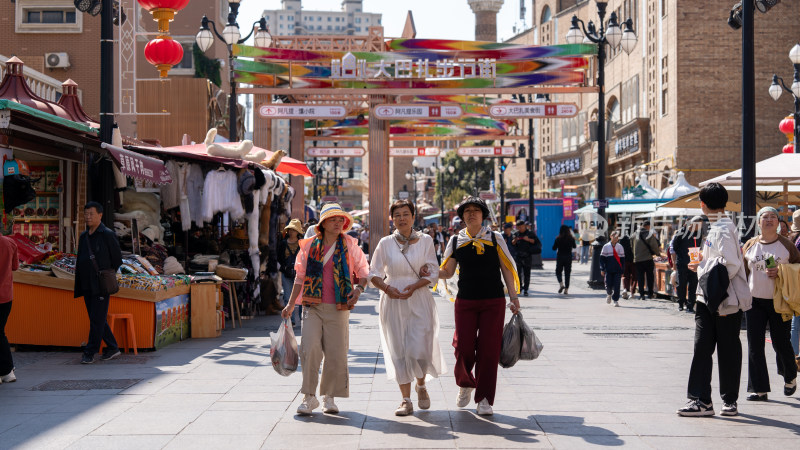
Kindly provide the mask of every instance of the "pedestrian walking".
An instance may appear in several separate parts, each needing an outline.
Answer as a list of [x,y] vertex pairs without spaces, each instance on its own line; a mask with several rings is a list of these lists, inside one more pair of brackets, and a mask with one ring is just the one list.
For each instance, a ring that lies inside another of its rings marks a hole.
[[[636,266],[636,270],[638,277],[638,282],[640,297],[642,301],[646,296],[650,298],[654,298],[654,274],[655,268],[653,256],[661,254],[659,251],[660,245],[654,233],[651,232],[651,225],[650,221],[645,221],[639,230],[632,239],[632,243],[633,259]],[[645,292],[645,279],[647,284],[647,289]]]
[[[296,413],[309,416],[320,404],[316,396],[318,386],[324,402],[323,413],[339,413],[334,397],[349,397],[349,378],[347,362],[349,343],[349,320],[350,312],[365,289],[369,270],[365,255],[358,245],[358,241],[345,233],[352,227],[353,218],[336,203],[328,203],[322,208],[316,236],[301,241],[295,265],[296,277],[289,302],[282,312],[282,317],[288,320],[295,307],[296,300],[300,297],[303,307],[300,353],[303,379],[301,388],[304,398]],[[324,357],[324,362],[320,383],[320,367]]]
[[457,209],[457,214],[466,222],[466,228],[451,238],[445,251],[444,260],[439,273],[440,278],[447,279],[453,276],[458,265],[459,270],[458,291],[455,302],[455,331],[453,341],[456,359],[454,373],[459,389],[457,405],[460,409],[468,405],[473,391],[478,415],[491,415],[494,401],[506,303],[503,285],[503,279],[508,288],[510,300],[509,307],[513,313],[519,312],[519,280],[514,262],[501,235],[481,225],[490,213],[483,199],[471,196],[464,199]]
[[749,240],[742,248],[745,260],[748,282],[752,296],[752,308],[745,312],[747,329],[748,349],[748,401],[767,401],[770,390],[769,378],[764,351],[766,329],[769,324],[771,341],[777,359],[778,373],[784,377],[784,396],[790,396],[795,393],[797,386],[797,369],[794,352],[790,340],[790,320],[784,321],[780,313],[775,312],[773,297],[779,264],[791,264],[800,263],[800,253],[789,239],[779,234],[779,218],[777,210],[771,207],[764,207],[758,213],[756,221],[761,234]]
[[562,224],[559,230],[559,234],[555,239],[552,249],[557,251],[556,266],[556,276],[560,287],[558,292],[567,295],[570,284],[570,277],[572,265],[572,252],[576,245],[570,227]]
[[369,227],[365,226],[360,235],[360,241],[362,250],[365,254],[369,254]]
[[511,255],[516,263],[516,249],[513,244],[514,232],[514,225],[510,222],[506,222],[503,226],[503,231],[502,236]]
[[610,235],[610,241],[603,246],[600,256],[600,266],[601,274],[604,278],[607,295],[606,299],[607,305],[613,303],[615,307],[619,306],[621,278],[624,266],[625,254],[623,247],[619,242],[619,231],[613,231]]
[[696,293],[698,280],[696,272],[689,269],[689,264],[691,260],[691,254],[697,254],[701,251],[704,235],[703,228],[707,220],[702,216],[696,216],[687,221],[685,226],[678,230],[672,240],[670,246],[675,255],[673,263],[676,273],[677,284],[675,288],[677,294],[679,311],[683,311],[685,306],[687,312],[693,313],[696,299]]
[[635,294],[637,283],[637,278],[636,267],[632,259],[633,252],[630,237],[624,229],[623,234],[619,242],[622,245],[624,252],[627,257],[623,262],[624,266],[622,277],[623,291],[621,296],[624,300]]
[[[796,359],[796,366],[800,372],[800,316],[794,315],[791,322],[791,341]],[[800,251],[800,208],[792,213],[792,224],[790,228],[791,231],[789,237],[790,241],[794,243],[795,247]]]
[[588,264],[589,259],[591,244],[595,237],[593,232],[587,224],[580,232],[581,245],[580,250],[580,264]]
[[[436,378],[445,371],[445,362],[439,344],[439,323],[437,310],[433,295],[428,287],[438,281],[438,266],[434,249],[434,241],[431,236],[412,230],[415,217],[415,206],[408,200],[398,200],[390,208],[390,214],[396,227],[394,233],[381,239],[373,254],[369,276],[371,281],[381,292],[379,307],[381,345],[384,350],[387,378],[398,382],[403,401],[395,411],[396,416],[406,416],[413,413],[413,404],[411,398],[411,382],[416,380],[415,389],[420,409],[430,409],[431,401],[426,386],[426,376]],[[420,272],[427,268],[425,277],[420,277]]]
[[689,268],[697,271],[700,286],[695,309],[695,325],[694,352],[690,370],[687,391],[688,403],[676,412],[682,416],[710,416],[715,414],[711,398],[712,356],[716,349],[719,368],[719,390],[724,403],[720,413],[725,416],[734,416],[738,414],[738,402],[742,354],[740,334],[742,314],[751,308],[752,299],[746,280],[745,265],[740,248],[737,228],[724,211],[729,197],[724,187],[718,183],[709,183],[699,191],[702,212],[708,217],[710,225],[699,263],[690,263]]
[[16,381],[15,369],[11,350],[9,342],[5,333],[5,327],[12,308],[13,294],[13,277],[12,272],[18,270],[19,266],[17,247],[13,240],[4,236],[0,236],[0,383],[8,383]]
[[[284,307],[288,304],[295,281],[296,274],[294,269],[296,258],[300,248],[299,239],[304,233],[300,219],[292,219],[288,225],[284,228],[284,237],[278,245],[277,252],[278,261],[282,277],[282,306]],[[298,305],[293,311],[291,318],[292,325],[296,326],[300,324],[300,306]]]
[[109,294],[100,291],[100,271],[111,269],[115,271],[122,265],[122,255],[115,233],[102,224],[103,206],[96,202],[88,202],[84,207],[84,213],[87,229],[79,236],[74,287],[74,298],[83,297],[89,320],[90,326],[88,339],[83,351],[81,364],[90,364],[94,362],[94,356],[100,349],[101,341],[105,342],[106,348],[101,356],[101,360],[109,360],[121,355],[113,333],[107,322],[107,317],[110,299]]
[[541,243],[536,234],[529,230],[526,222],[522,220],[518,220],[516,224],[517,226],[517,231],[512,239],[512,243],[516,250],[518,278],[520,279],[522,290],[522,295],[528,296],[530,281],[530,274],[532,263],[532,259],[537,246],[541,254]]

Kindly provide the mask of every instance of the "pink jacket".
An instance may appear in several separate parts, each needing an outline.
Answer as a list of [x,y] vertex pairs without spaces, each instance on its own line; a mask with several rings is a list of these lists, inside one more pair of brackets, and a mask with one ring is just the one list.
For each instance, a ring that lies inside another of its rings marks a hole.
[[[348,266],[351,272],[356,277],[352,279],[354,286],[360,278],[368,278],[369,270],[369,265],[364,254],[359,245],[357,239],[343,233],[347,250],[347,256]],[[300,246],[294,267],[296,272],[296,276],[294,284],[302,286],[305,279],[308,255],[310,247],[316,237],[305,239],[299,241]],[[298,298],[298,303],[302,303],[302,298]]]

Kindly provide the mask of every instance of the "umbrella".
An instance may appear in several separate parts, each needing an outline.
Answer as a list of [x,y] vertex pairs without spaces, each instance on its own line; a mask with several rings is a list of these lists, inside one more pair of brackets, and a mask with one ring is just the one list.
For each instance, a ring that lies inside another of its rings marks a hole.
[[[780,206],[784,201],[784,195],[779,186],[757,186],[756,197],[756,203],[758,208],[765,206]],[[662,204],[659,208],[700,208],[699,192],[694,192]],[[741,212],[741,186],[732,185],[726,187],[728,194],[728,201],[726,211]],[[789,185],[788,190],[788,201],[793,204],[800,204],[800,185]]]
[[[755,168],[756,184],[761,185],[782,185],[785,183],[796,185],[800,185],[800,154],[784,154],[782,153],[757,163]],[[715,182],[728,186],[735,186],[740,185],[742,180],[741,168],[700,183],[701,187],[713,182]]]

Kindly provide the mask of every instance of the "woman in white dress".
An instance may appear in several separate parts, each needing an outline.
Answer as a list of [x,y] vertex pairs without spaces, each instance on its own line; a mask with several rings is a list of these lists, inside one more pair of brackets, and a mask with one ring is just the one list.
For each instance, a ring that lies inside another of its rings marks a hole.
[[[394,233],[381,239],[373,255],[369,277],[375,287],[382,291],[379,305],[381,342],[385,355],[387,378],[397,380],[404,400],[394,413],[399,416],[406,416],[414,412],[411,397],[411,382],[415,379],[419,407],[427,410],[430,406],[430,399],[425,386],[425,376],[437,377],[444,372],[445,363],[438,341],[439,322],[434,298],[428,287],[436,282],[438,275],[437,261],[432,237],[412,230],[415,219],[415,207],[409,200],[400,200],[391,205],[390,214],[397,229]],[[419,273],[424,273],[426,277],[420,277]]]

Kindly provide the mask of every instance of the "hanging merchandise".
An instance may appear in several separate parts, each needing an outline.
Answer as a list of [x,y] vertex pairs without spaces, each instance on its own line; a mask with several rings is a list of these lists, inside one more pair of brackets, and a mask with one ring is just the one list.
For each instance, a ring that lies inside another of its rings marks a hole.
[[238,179],[238,191],[241,196],[245,211],[248,215],[253,212],[254,206],[254,201],[253,194],[256,182],[255,177],[251,171],[247,169],[242,169]]
[[[191,164],[186,179],[186,196],[188,197],[190,214],[191,220],[197,227],[202,228],[203,224],[202,216],[202,212],[204,181],[203,172],[201,168],[198,164]],[[190,228],[183,228],[183,231],[187,231]],[[184,222],[181,226],[185,226]]]
[[206,177],[203,190],[202,209],[201,217],[204,222],[211,222],[215,214],[221,212],[229,212],[232,220],[242,218],[245,214],[238,191],[237,182],[237,176],[235,172],[222,169],[209,172]]

